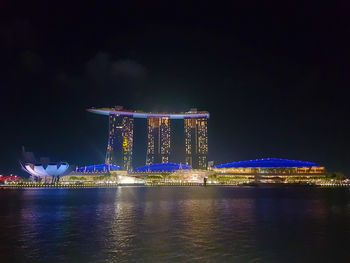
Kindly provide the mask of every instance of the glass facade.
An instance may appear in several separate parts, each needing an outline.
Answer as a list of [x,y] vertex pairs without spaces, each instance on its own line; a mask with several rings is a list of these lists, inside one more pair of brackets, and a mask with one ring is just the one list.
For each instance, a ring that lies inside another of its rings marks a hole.
[[184,118],[185,142],[185,164],[190,166],[194,169],[207,169],[208,140],[208,133],[207,126],[208,118]]
[[132,160],[133,142],[133,138],[134,118],[131,116],[113,114],[109,114],[109,135],[106,156],[105,163],[108,164],[119,165],[124,170],[132,170]]

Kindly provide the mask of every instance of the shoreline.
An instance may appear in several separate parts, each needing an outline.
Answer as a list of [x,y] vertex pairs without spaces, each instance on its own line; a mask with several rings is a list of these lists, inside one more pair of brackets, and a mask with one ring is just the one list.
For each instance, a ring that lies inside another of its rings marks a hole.
[[7,185],[0,185],[0,190],[7,189],[81,189],[104,188],[132,187],[221,187],[270,187],[274,187],[278,188],[289,187],[320,187],[324,188],[335,187],[350,187],[350,184],[317,184],[295,183],[261,183],[239,184],[209,184],[205,185],[202,183],[173,183],[151,184],[147,183],[148,184],[97,184],[90,185],[68,184],[45,184]]

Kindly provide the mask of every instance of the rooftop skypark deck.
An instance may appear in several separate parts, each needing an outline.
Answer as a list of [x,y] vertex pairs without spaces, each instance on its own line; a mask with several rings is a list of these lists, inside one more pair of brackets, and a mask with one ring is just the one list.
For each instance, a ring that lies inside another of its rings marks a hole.
[[124,116],[129,116],[135,118],[140,118],[161,117],[168,117],[171,119],[175,119],[196,118],[208,118],[210,117],[209,112],[205,111],[199,111],[193,110],[187,112],[173,113],[148,112],[136,111],[132,110],[128,110],[120,108],[116,107],[118,108],[90,108],[86,110],[89,111],[89,112],[102,115],[106,115],[109,116],[110,114],[114,114]]

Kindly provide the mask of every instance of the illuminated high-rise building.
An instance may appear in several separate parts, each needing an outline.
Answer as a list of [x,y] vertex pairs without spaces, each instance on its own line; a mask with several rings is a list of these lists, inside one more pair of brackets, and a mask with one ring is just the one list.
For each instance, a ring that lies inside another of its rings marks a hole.
[[86,109],[90,112],[97,114],[109,116],[109,136],[106,157],[106,164],[112,164],[121,166],[123,170],[131,170],[132,162],[133,140],[133,134],[134,118],[147,119],[147,146],[146,165],[169,162],[171,144],[170,137],[171,128],[170,127],[170,120],[184,120],[185,134],[185,164],[191,166],[196,169],[207,169],[208,142],[207,125],[209,114],[207,111],[197,111],[197,109],[192,109],[188,112],[176,113],[161,113],[126,110],[119,106],[114,108],[97,108]]
[[170,150],[170,117],[147,117],[147,128],[148,132],[147,137],[147,148],[146,165],[158,163],[165,163],[169,162]]
[[207,127],[208,118],[184,118],[185,142],[185,164],[190,166],[195,169],[207,169],[208,140],[208,136]]
[[110,113],[109,118],[109,135],[105,163],[108,164],[119,165],[124,170],[132,170],[132,162],[133,140],[133,133],[134,119],[132,115],[122,115]]

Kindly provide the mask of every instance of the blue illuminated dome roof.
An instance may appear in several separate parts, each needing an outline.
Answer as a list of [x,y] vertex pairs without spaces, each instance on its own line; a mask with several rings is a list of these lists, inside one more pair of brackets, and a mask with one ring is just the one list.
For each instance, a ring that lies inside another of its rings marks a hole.
[[116,165],[106,164],[97,164],[99,165],[94,165],[81,167],[77,168],[74,172],[88,173],[95,173],[93,172],[99,173],[104,172],[109,173],[110,171],[114,171],[121,170],[121,167]]
[[265,159],[262,159],[243,161],[228,163],[215,166],[215,168],[284,168],[303,167],[318,167],[320,166],[312,162],[309,162],[301,161],[282,159],[274,158],[269,158]]
[[187,169],[191,169],[191,167],[186,165],[174,163],[160,163],[158,164],[147,165],[145,166],[139,167],[134,169],[134,172],[173,172],[176,170]]

